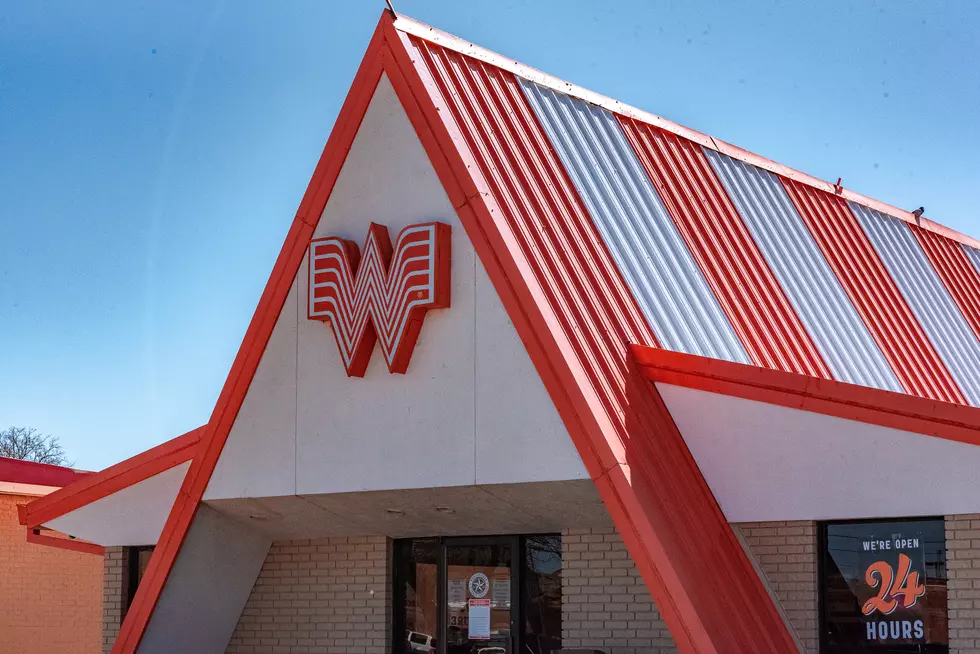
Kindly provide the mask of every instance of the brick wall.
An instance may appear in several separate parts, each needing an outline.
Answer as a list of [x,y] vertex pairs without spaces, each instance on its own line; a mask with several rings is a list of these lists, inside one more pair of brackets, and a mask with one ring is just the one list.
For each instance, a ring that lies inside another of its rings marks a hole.
[[27,543],[25,530],[18,520],[17,505],[29,502],[33,497],[0,494],[0,651],[4,654],[34,654],[39,652],[65,654],[96,654],[99,650],[102,574],[102,557],[42,545]]
[[[281,542],[272,546],[227,649],[228,654],[280,653],[383,654],[389,650],[391,605],[390,541],[382,537],[355,537]],[[601,648],[609,654],[661,654],[677,650],[618,533],[611,528],[563,531],[563,648]],[[818,624],[817,531],[815,522],[740,523],[737,528],[804,647],[812,654],[818,652]],[[948,570],[950,654],[980,652],[980,515],[946,516]],[[123,548],[108,548],[105,564],[104,652],[109,652],[123,614],[122,598],[125,586]],[[98,651],[61,649],[52,651]]]
[[[567,530],[563,533],[562,610],[563,648],[599,648],[610,654],[658,654],[676,651],[671,637],[618,533],[611,527],[602,529]],[[782,522],[778,523],[749,523],[737,526],[766,576],[768,584],[782,604],[783,610],[807,651],[816,653],[818,633],[816,524],[811,522]]]
[[949,639],[949,654],[962,654],[980,651],[980,514],[946,516],[945,523],[947,556]]
[[125,615],[128,586],[128,568],[126,558],[126,547],[107,547],[104,555],[102,582],[102,650],[103,654],[109,654],[119,632],[122,621]]
[[383,537],[350,537],[292,541],[273,543],[228,647],[227,654],[253,654],[272,652],[279,654],[383,654],[390,649],[390,541]]
[[614,528],[563,530],[562,593],[562,648],[599,648],[610,654],[657,654],[676,651],[671,637],[620,537]]
[[763,572],[770,588],[777,598],[785,616],[793,628],[806,651],[815,654],[819,649],[818,561],[817,527],[815,522],[805,521],[785,522],[743,523],[736,525],[745,543]]

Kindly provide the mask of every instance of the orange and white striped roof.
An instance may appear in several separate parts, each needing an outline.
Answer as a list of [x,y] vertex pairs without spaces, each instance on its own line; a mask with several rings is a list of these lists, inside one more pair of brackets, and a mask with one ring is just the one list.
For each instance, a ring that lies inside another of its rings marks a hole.
[[[476,157],[488,171],[510,166],[511,177],[526,177],[531,192],[511,194],[515,211],[539,213],[564,203],[584,213],[650,332],[647,344],[674,351],[791,372],[960,404],[980,405],[980,252],[976,242],[923,220],[920,226],[905,212],[812,179],[712,139],[546,76],[405,19],[398,20],[410,34],[408,40]],[[553,169],[534,168],[532,155],[546,158]]]

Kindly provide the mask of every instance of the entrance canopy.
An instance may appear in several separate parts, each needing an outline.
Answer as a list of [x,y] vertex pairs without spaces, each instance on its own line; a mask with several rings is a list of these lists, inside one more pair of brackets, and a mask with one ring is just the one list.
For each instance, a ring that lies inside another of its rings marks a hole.
[[[25,523],[50,524],[98,542],[122,544],[153,538],[158,544],[112,652],[175,651],[165,639],[190,618],[203,631],[194,651],[215,651],[230,631],[271,539],[329,529],[405,535],[443,530],[440,505],[477,531],[536,516],[556,488],[575,506],[537,517],[561,527],[564,511],[595,512],[598,498],[619,530],[680,650],[687,652],[796,652],[796,643],[730,526],[729,521],[879,515],[916,508],[963,513],[980,510],[974,481],[980,388],[980,243],[933,223],[560,80],[404,17],[385,12],[373,36],[207,426],[27,507]],[[221,603],[206,597],[226,540],[247,560]],[[916,474],[945,476],[932,490],[915,493],[906,482]]]

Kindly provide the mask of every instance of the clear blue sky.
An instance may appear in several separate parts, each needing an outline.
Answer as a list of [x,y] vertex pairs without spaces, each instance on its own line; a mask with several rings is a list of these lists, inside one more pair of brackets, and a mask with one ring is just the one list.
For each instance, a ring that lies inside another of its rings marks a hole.
[[[266,1],[112,2],[5,2],[0,15],[0,425],[31,425],[59,437],[80,468],[99,469],[206,422],[300,198],[383,6],[383,2]],[[980,237],[980,2],[720,2],[562,1],[546,2],[395,0],[396,8],[411,16],[573,82],[706,132],[796,168],[902,207],[925,205],[929,218]]]

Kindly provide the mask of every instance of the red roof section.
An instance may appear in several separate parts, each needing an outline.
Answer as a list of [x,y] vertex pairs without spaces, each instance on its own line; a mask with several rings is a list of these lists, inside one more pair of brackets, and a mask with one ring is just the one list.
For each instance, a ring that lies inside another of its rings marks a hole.
[[[783,185],[817,244],[905,390],[920,397],[964,404],[966,400],[880,259],[845,200],[838,196],[791,180],[783,180]],[[932,233],[935,239],[950,243],[948,239]]]
[[0,457],[0,482],[53,487],[64,487],[92,473],[61,466],[28,461],[4,457]]
[[786,297],[713,169],[700,145],[659,128],[620,116],[619,122],[649,176],[747,352],[755,365],[832,379],[830,371],[797,314]]

